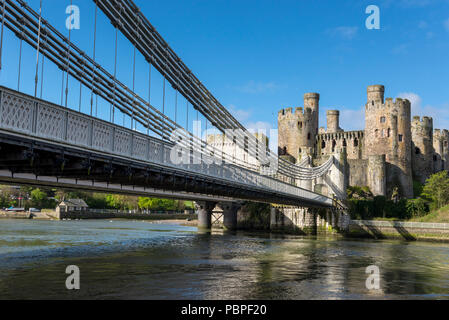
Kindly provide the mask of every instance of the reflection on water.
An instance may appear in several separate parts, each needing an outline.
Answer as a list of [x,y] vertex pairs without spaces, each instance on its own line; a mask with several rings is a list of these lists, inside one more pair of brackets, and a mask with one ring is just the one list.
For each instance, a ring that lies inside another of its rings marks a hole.
[[[49,299],[227,299],[364,299],[449,298],[449,244],[390,241],[359,241],[244,233],[228,234],[219,233],[203,234],[196,233],[196,228],[138,221],[99,220],[81,221],[52,221],[0,220],[0,298]],[[77,265],[81,272],[81,291],[70,291],[65,288],[65,268],[69,265]],[[377,265],[381,272],[381,290],[368,291],[364,284],[368,276],[364,271],[368,265]]]

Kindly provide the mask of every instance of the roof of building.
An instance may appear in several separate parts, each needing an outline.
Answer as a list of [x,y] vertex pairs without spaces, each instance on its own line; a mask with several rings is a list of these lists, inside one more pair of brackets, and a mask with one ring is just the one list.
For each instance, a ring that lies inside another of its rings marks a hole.
[[59,206],[64,205],[70,207],[89,207],[85,201],[81,199],[69,199],[67,200],[63,200],[59,205]]

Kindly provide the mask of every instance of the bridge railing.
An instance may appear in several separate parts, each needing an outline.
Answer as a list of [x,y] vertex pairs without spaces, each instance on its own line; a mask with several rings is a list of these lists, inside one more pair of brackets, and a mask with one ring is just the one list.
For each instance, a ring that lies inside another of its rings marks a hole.
[[170,156],[174,145],[150,136],[69,109],[24,94],[4,87],[0,87],[0,130],[34,137],[40,139],[71,146],[100,152],[166,167],[172,167],[189,172],[195,172],[200,175],[216,178],[245,186],[272,191],[277,193],[300,198],[326,205],[332,206],[332,199],[328,198],[305,189],[299,188],[235,165],[226,163],[218,164],[207,164],[203,162],[199,164],[176,164],[172,162]]

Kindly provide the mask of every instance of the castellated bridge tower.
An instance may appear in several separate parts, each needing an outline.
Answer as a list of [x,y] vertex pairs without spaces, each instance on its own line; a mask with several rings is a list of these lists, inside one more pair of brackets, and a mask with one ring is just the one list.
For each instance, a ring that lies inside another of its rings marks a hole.
[[[381,85],[368,86],[368,99],[365,109],[365,137],[364,154],[368,159],[373,156],[378,156],[385,155],[386,193],[387,197],[391,195],[396,186],[401,196],[409,198],[413,197],[412,167],[411,154],[412,139],[411,134],[411,106],[409,101],[398,98],[393,102],[392,98],[387,98],[384,103],[384,94],[385,88]],[[371,186],[375,181],[368,181]],[[378,165],[378,161],[372,161]],[[385,177],[377,177],[381,180]]]
[[414,116],[411,124],[412,140],[412,162],[413,176],[422,183],[425,183],[426,179],[434,172],[434,165],[433,128],[433,119],[429,117],[423,117],[422,119],[418,116]]
[[293,162],[296,162],[300,160],[302,155],[312,155],[314,151],[315,142],[318,131],[319,93],[306,93],[304,96],[304,108],[298,107],[293,110],[293,108],[288,108],[280,110],[278,114],[278,139],[279,155]]

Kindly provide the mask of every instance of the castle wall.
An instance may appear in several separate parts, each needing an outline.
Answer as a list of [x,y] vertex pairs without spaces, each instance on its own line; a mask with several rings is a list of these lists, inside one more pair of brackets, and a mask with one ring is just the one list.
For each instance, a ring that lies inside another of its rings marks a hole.
[[342,132],[320,134],[317,136],[316,149],[316,156],[320,157],[330,155],[334,153],[337,148],[341,148],[346,147],[348,159],[362,159],[363,157],[364,131],[349,131],[345,132],[341,131]]
[[368,159],[368,165],[366,171],[367,180],[367,184],[370,188],[371,192],[376,196],[385,196],[387,193],[387,176],[386,163],[386,159],[385,155],[371,155]]
[[368,160],[366,159],[348,159],[348,173],[349,185],[352,186],[368,186],[367,174]]

